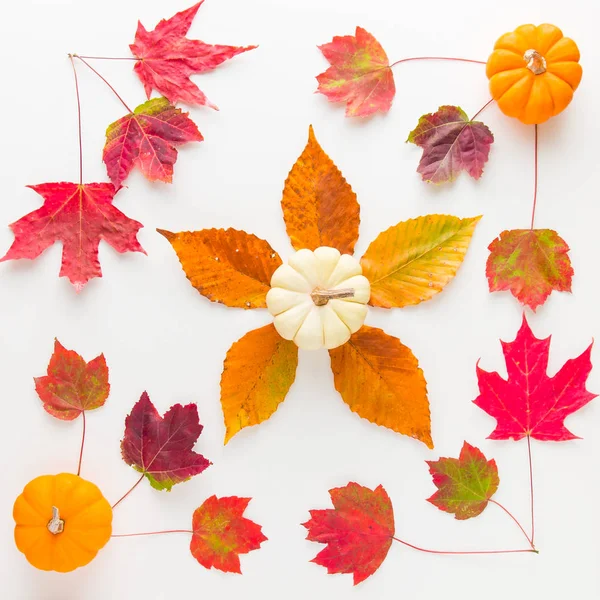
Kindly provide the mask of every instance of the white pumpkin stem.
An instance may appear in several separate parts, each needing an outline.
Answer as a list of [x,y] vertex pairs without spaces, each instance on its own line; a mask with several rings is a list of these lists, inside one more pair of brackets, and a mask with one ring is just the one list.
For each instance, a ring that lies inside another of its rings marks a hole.
[[527,61],[527,68],[531,71],[536,75],[540,75],[546,72],[547,68],[547,64],[545,59],[537,50],[533,49],[528,49],[525,53],[523,57]]
[[60,517],[59,509],[52,505],[52,519],[48,522],[47,527],[50,532],[54,535],[61,533],[64,529],[64,521]]
[[331,300],[336,299],[351,298],[355,296],[355,290],[351,288],[335,290],[328,290],[316,288],[311,294],[311,297],[315,305],[320,306],[324,306]]

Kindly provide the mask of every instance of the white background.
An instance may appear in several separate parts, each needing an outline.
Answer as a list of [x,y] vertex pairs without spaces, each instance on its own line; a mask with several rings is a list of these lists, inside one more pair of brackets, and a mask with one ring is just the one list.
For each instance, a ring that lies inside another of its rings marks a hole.
[[[327,490],[352,480],[371,487],[382,483],[393,500],[398,536],[422,546],[444,549],[524,548],[518,529],[493,505],[479,518],[460,523],[424,501],[434,490],[424,461],[457,454],[465,438],[498,462],[501,480],[497,498],[528,525],[528,485],[525,443],[486,441],[495,422],[470,402],[478,395],[474,364],[505,374],[499,339],[514,339],[523,310],[508,293],[489,295],[484,271],[488,245],[502,229],[528,227],[531,209],[533,130],[489,107],[482,116],[497,138],[481,182],[463,176],[453,185],[436,188],[425,185],[415,171],[421,151],[403,143],[419,116],[444,104],[459,104],[471,115],[489,99],[483,65],[451,63],[408,63],[395,68],[397,92],[390,114],[365,121],[345,119],[343,108],[315,94],[315,76],[328,66],[315,46],[362,25],[379,39],[392,61],[403,57],[436,54],[485,60],[498,36],[522,23],[555,22],[580,45],[584,79],[568,110],[540,128],[540,190],[537,225],[556,229],[572,247],[573,294],[556,294],[529,321],[538,337],[553,335],[549,371],[553,373],[600,334],[598,314],[597,161],[600,45],[590,1],[538,0],[400,2],[396,0],[207,0],[189,33],[208,42],[261,46],[194,80],[222,110],[191,109],[206,142],[181,149],[173,185],[147,183],[136,171],[116,198],[116,207],[145,225],[138,237],[148,253],[119,255],[104,243],[99,247],[104,278],[92,280],[78,296],[65,278],[58,278],[61,249],[58,243],[36,260],[0,264],[2,431],[0,443],[4,477],[0,494],[0,596],[13,600],[104,600],[108,598],[388,599],[407,598],[595,598],[600,590],[598,484],[600,406],[596,400],[566,422],[583,439],[563,444],[533,442],[538,555],[453,557],[422,554],[395,544],[378,573],[353,590],[351,576],[328,576],[324,569],[308,562],[323,546],[304,541],[308,509],[330,507]],[[285,177],[306,143],[308,124],[357,192],[361,208],[359,256],[380,231],[403,219],[438,211],[464,216],[484,214],[458,277],[435,300],[403,310],[371,310],[367,322],[397,336],[415,352],[428,380],[436,450],[364,421],[349,411],[334,390],[326,352],[302,352],[295,385],[274,417],[257,428],[244,430],[225,448],[218,386],[225,352],[244,333],[269,321],[266,311],[242,311],[209,303],[189,285],[170,246],[154,229],[159,226],[173,231],[233,226],[267,239],[284,259],[290,252],[279,205]],[[187,535],[112,540],[87,568],[65,575],[35,571],[13,545],[12,503],[26,482],[38,475],[76,469],[81,422],[57,422],[42,410],[31,378],[44,374],[55,338],[89,359],[104,351],[110,369],[111,395],[105,407],[90,415],[82,475],[96,482],[111,501],[119,497],[138,477],[119,457],[124,417],[145,389],[161,412],[176,402],[197,402],[205,429],[196,448],[215,463],[205,473],[165,494],[144,483],[114,513],[114,533],[189,527],[193,509],[211,494],[253,496],[246,515],[261,524],[270,541],[242,559],[243,577],[205,570],[189,555]],[[78,179],[75,93],[67,52],[128,57],[138,18],[148,27],[190,5],[193,0],[51,0],[25,0],[5,7],[0,26],[3,86],[1,163],[0,252],[4,253],[14,239],[7,225],[40,206],[41,199],[24,185]],[[84,134],[84,181],[107,180],[100,158],[105,127],[124,113],[120,104],[99,79],[79,65]],[[94,62],[132,106],[146,99],[130,62]],[[589,378],[589,390],[600,392],[599,368]]]

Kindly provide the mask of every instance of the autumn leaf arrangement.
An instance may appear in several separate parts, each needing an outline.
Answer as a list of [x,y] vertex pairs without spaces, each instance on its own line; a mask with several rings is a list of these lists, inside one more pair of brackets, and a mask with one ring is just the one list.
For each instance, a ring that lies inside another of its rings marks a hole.
[[162,417],[145,391],[126,418],[121,450],[123,461],[141,475],[130,489],[111,505],[95,485],[81,477],[86,431],[86,414],[104,405],[110,393],[109,371],[103,354],[87,362],[76,352],[66,349],[55,339],[55,346],[45,376],[35,378],[35,389],[47,413],[62,421],[72,421],[82,417],[82,438],[76,475],[68,473],[40,476],[28,483],[14,505],[15,539],[18,548],[34,566],[40,569],[67,572],[88,564],[111,538],[167,534],[189,534],[191,555],[206,569],[214,568],[226,572],[241,573],[239,555],[258,549],[266,539],[260,526],[243,516],[251,498],[210,496],[194,511],[189,528],[139,533],[112,533],[112,511],[123,502],[145,478],[153,489],[170,491],[172,487],[201,473],[212,463],[193,449],[202,431],[196,404],[175,404]]
[[[218,109],[191,80],[190,75],[214,69],[227,60],[256,46],[241,47],[209,44],[186,37],[193,20],[204,0],[160,23],[149,32],[140,21],[131,46],[132,57],[99,57],[71,54],[77,99],[79,126],[79,182],[46,183],[28,186],[44,198],[42,207],[26,215],[11,225],[15,240],[1,261],[17,259],[34,259],[56,242],[63,242],[63,251],[60,275],[68,278],[78,292],[90,279],[103,276],[98,256],[99,243],[102,238],[118,252],[145,252],[136,237],[142,223],[128,217],[112,204],[133,169],[137,167],[149,181],[171,182],[179,147],[189,142],[199,142],[204,139],[189,115],[176,106],[180,102],[192,106],[205,106]],[[90,69],[107,85],[126,110],[126,114],[108,126],[102,156],[110,182],[83,183],[83,153],[80,98],[76,64],[80,64]],[[87,61],[102,60],[133,62],[134,70],[144,87],[148,100],[132,110],[107,80]],[[162,96],[152,98],[153,89]]]
[[[500,37],[488,61],[435,57],[406,58],[390,65],[383,48],[373,36],[358,26],[355,36],[337,37],[319,48],[332,66],[318,77],[320,91],[332,102],[346,102],[346,115],[363,117],[390,110],[395,91],[392,66],[411,60],[457,60],[486,65],[492,99],[471,119],[457,106],[442,106],[434,113],[423,115],[407,139],[424,150],[417,170],[425,182],[438,184],[453,181],[463,170],[477,180],[481,176],[494,138],[489,129],[475,118],[495,100],[502,112],[534,127],[534,195],[530,229],[505,231],[490,244],[487,270],[490,292],[508,289],[519,302],[533,311],[545,302],[552,291],[570,291],[573,272],[566,242],[552,229],[534,229],[538,176],[538,125],[567,108],[582,75],[577,45],[553,25],[524,25]],[[391,500],[381,485],[373,490],[353,482],[329,491],[334,509],[312,510],[306,524],[309,540],[327,545],[312,561],[327,568],[328,573],[352,573],[356,585],[378,570],[394,541],[419,551],[437,554],[475,554],[536,553],[532,440],[563,442],[577,437],[565,427],[564,419],[597,397],[585,388],[591,368],[591,344],[579,357],[567,361],[552,378],[547,373],[550,338],[536,339],[525,316],[514,341],[502,343],[508,377],[476,367],[479,394],[473,403],[498,421],[488,439],[499,440],[526,440],[529,470],[530,520],[529,532],[509,510],[494,498],[500,482],[496,460],[488,460],[479,449],[465,441],[458,457],[427,461],[436,491],[427,501],[461,521],[479,516],[491,503],[504,512],[526,539],[526,548],[481,550],[437,550],[422,548],[397,537]]]

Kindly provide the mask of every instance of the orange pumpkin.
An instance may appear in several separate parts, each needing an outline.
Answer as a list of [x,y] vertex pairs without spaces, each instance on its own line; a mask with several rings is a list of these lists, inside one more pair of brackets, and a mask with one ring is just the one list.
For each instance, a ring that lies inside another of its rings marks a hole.
[[14,534],[17,547],[35,568],[51,571],[68,572],[89,563],[110,538],[112,530],[112,508],[96,485],[74,474],[63,473],[56,475],[45,475],[35,478],[26,485],[21,495],[16,499],[13,510],[13,516],[16,523]]
[[539,124],[562,112],[570,102],[582,76],[582,68],[579,62],[580,54],[576,43],[569,38],[564,37],[562,31],[554,25],[544,24],[539,26],[523,25],[499,38],[488,60],[486,72],[489,80],[491,94],[504,114],[514,117],[527,124]]

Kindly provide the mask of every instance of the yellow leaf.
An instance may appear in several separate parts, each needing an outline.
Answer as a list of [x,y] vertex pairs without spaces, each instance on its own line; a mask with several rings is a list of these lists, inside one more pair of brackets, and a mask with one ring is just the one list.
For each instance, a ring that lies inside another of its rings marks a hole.
[[371,284],[370,305],[386,308],[414,305],[431,298],[442,290],[454,277],[463,260],[480,217],[462,219],[454,216],[433,214],[402,222],[381,233],[370,245],[361,260],[364,275],[368,278]]
[[270,324],[261,328],[251,331],[232,345],[226,356],[221,381],[221,400],[226,429],[225,444],[243,428],[261,423],[269,418],[285,398],[294,380],[298,362],[298,347],[291,341],[283,339],[276,331],[274,325]]
[[346,344],[329,351],[330,355],[335,387],[352,411],[373,423],[384,426],[402,434],[416,438],[432,448],[429,405],[425,378],[412,351],[398,340],[379,329],[363,326]]
[[360,220],[359,213],[359,205],[354,192],[334,163],[317,142],[312,126],[309,130],[309,140],[303,152],[291,170],[285,184],[282,201],[282,205],[287,232],[295,250],[305,249],[314,250],[322,245],[336,248],[343,254],[352,254],[357,240]]
[[266,295],[270,288],[271,275],[282,263],[281,259],[268,243],[252,234],[230,228],[226,230],[220,229],[206,229],[198,231],[174,233],[165,230],[157,229],[171,244],[178,256],[183,269],[191,284],[203,295],[213,302],[219,302],[231,307],[240,307],[245,309],[266,307]]

